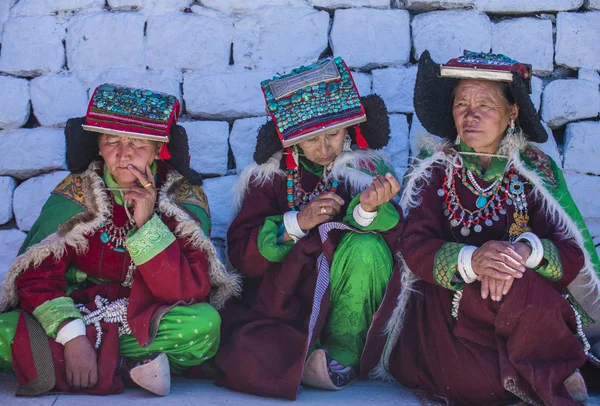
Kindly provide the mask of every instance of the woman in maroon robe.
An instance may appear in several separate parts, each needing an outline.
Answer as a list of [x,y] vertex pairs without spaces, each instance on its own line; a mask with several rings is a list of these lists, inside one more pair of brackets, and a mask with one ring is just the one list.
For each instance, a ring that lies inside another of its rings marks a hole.
[[529,142],[544,142],[548,137],[527,94],[531,68],[503,56],[468,52],[440,68],[425,51],[421,57],[415,90],[415,111],[424,127],[432,133],[454,141],[429,145],[417,160],[406,180],[401,203],[407,217],[399,249],[404,263],[402,273],[392,281],[383,307],[388,315],[375,321],[373,328],[388,334],[367,344],[370,364],[362,371],[378,377],[391,376],[423,397],[462,405],[503,404],[520,400],[530,404],[575,405],[587,398],[585,383],[578,370],[586,360],[586,354],[595,361],[582,326],[598,320],[598,260],[581,217],[568,193],[560,170],[553,161]]

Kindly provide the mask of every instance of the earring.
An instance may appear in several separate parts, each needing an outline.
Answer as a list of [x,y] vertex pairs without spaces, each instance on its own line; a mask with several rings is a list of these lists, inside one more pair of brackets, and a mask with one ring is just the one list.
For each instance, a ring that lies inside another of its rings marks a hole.
[[347,152],[351,151],[351,139],[350,135],[346,132],[344,136],[343,147],[343,152]]
[[459,145],[461,141],[460,134],[457,134],[455,141],[455,145],[457,146]]
[[514,135],[516,130],[515,129],[515,123],[514,119],[511,119],[510,124],[506,131],[505,135],[509,137]]

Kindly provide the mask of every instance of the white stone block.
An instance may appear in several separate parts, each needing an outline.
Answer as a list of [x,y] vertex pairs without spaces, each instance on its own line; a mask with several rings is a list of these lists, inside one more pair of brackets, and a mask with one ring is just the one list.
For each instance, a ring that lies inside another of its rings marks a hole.
[[324,11],[318,11],[310,7],[286,6],[262,8],[259,13],[245,15],[234,23],[235,28],[233,52],[234,64],[239,69],[254,69],[259,68],[284,70],[315,63],[322,52],[328,47],[329,14]]
[[256,146],[256,142],[259,128],[267,122],[267,117],[253,117],[251,118],[241,119],[234,122],[230,135],[229,142],[235,159],[236,167],[236,172],[239,173],[249,164],[254,162],[253,156]]
[[585,7],[590,10],[600,10],[600,0],[585,0]]
[[417,67],[414,66],[396,68],[378,69],[372,71],[372,77],[373,81],[372,92],[381,96],[385,102],[388,112],[392,113],[396,113],[400,112],[405,113],[414,111],[413,102],[414,88],[416,79]]
[[409,135],[409,127],[406,115],[400,114],[389,114],[391,134],[389,144],[384,148],[384,152],[390,157],[394,170],[402,172],[402,169],[407,167],[410,154]]
[[31,81],[31,97],[34,114],[41,125],[45,126],[64,125],[69,118],[84,116],[86,114],[88,99],[87,88],[77,79],[71,76],[57,75],[49,75],[36,78]]
[[[16,229],[12,229],[8,230],[0,230],[0,283],[3,282],[9,269],[17,255],[19,250],[27,235],[23,232]],[[0,297],[3,295],[0,292]]]
[[600,190],[600,177],[576,173],[565,172],[565,179],[569,190],[583,217],[587,219],[600,219],[600,201],[597,194],[591,192]]
[[185,128],[187,133],[191,158],[190,166],[198,172],[205,174],[216,174],[223,175],[227,172],[228,150],[229,124],[223,121],[181,121],[178,123]]
[[571,123],[566,126],[564,152],[564,169],[582,173],[587,173],[596,175],[600,175],[600,161],[598,158],[600,155],[600,122],[578,122],[576,123]]
[[192,13],[171,13],[152,17],[148,20],[146,34],[146,48],[147,64],[151,69],[174,68],[210,72],[226,69],[229,65],[231,44],[233,40],[233,22],[231,18],[219,13],[210,13],[214,15],[203,15]]
[[169,1],[161,0],[108,0],[109,7],[114,10],[138,10],[144,14],[161,14],[179,11],[181,11],[187,8],[192,4],[193,0],[167,0]]
[[105,0],[20,0],[11,8],[11,14],[23,16],[48,15],[64,12],[82,12],[100,11],[105,5]]
[[448,10],[450,11],[435,11],[415,16],[412,23],[412,32],[416,59],[418,59],[423,51],[428,49],[434,62],[443,63],[462,54],[464,50],[489,52],[491,48],[491,24],[489,19],[485,14],[473,11]]
[[404,0],[404,2],[406,9],[414,11],[430,11],[442,9],[469,8],[473,6],[475,0]]
[[[104,71],[100,74],[96,71],[81,71],[87,78],[89,90],[90,88],[89,96],[91,96],[95,88],[101,84],[106,83],[112,83],[124,86],[147,89],[174,95],[181,101],[183,100],[181,92],[180,82],[184,79],[180,71],[172,70],[161,70],[155,71],[136,68],[115,68]],[[78,75],[82,80],[87,80]],[[87,73],[91,75],[85,75]]]
[[544,76],[550,75],[553,71],[554,66],[553,27],[550,19],[527,18],[519,18],[517,19],[505,20],[492,25],[492,51],[495,53],[500,53],[505,55],[520,62],[531,64],[532,68],[534,74]]
[[21,76],[30,76],[42,74],[55,73],[61,70],[65,63],[65,54],[62,41],[65,37],[65,29],[56,16],[37,16],[33,17],[14,17],[7,20],[3,27],[2,46],[0,57],[0,71]]
[[542,125],[546,131],[548,135],[548,140],[543,143],[538,143],[532,142],[532,144],[538,148],[543,152],[550,157],[555,161],[559,168],[563,168],[563,159],[558,148],[557,144],[552,131],[548,125],[542,121]]
[[584,0],[530,0],[526,1],[520,0],[475,0],[475,7],[480,10],[489,13],[522,14],[527,14],[537,12],[549,12],[575,10],[582,6]]
[[368,95],[372,93],[372,79],[371,75],[366,73],[353,71],[352,74],[355,83],[360,96],[364,96]]
[[65,138],[63,129],[38,127],[34,129],[26,129],[8,130],[0,132],[0,150],[3,156],[0,162],[0,174],[14,177],[18,179],[25,179],[42,173],[66,168]]
[[[202,0],[201,4],[206,7],[230,14],[246,14],[266,7],[281,6],[299,6],[306,5],[306,0]],[[193,10],[198,6],[193,6]]]
[[16,0],[2,0],[4,1],[0,1],[0,42],[1,44],[2,40],[3,25],[9,17],[10,13],[10,9],[13,5]]
[[226,176],[215,178],[205,179],[203,185],[203,189],[207,195],[211,212],[212,227],[211,238],[217,238],[226,239],[227,230],[233,218],[232,197],[232,190],[239,176]]
[[558,13],[556,25],[556,33],[555,61],[557,64],[564,65],[571,68],[577,68],[581,67],[591,69],[600,70],[600,11],[594,11],[585,13]]
[[335,56],[342,56],[349,67],[354,68],[368,68],[377,66],[400,65],[407,63],[410,58],[411,47],[410,28],[410,17],[408,12],[403,10],[351,9],[343,9],[335,11],[331,35],[331,46]]
[[118,67],[130,67],[145,68],[144,37],[144,31],[145,17],[139,13],[117,13],[101,12],[89,14],[77,15],[72,18],[68,27],[66,39],[67,62],[70,70],[87,69],[96,69],[100,70]]
[[329,9],[348,8],[359,7],[382,8],[390,8],[390,0],[310,0],[310,4],[313,6],[318,7]]
[[547,84],[543,92],[541,115],[543,119],[551,128],[555,128],[572,121],[588,118],[596,117],[600,111],[600,94],[598,90],[598,86],[591,82],[585,80],[573,79],[558,79]]
[[0,225],[8,222],[12,219],[13,213],[13,205],[12,207],[13,194],[16,187],[16,181],[11,177],[4,176],[0,176]]
[[264,80],[273,77],[272,72],[254,71],[232,72],[221,74],[204,75],[196,73],[184,73],[183,89],[187,112],[193,116],[205,118],[236,118],[262,115],[266,114],[264,97],[259,84]]
[[0,76],[0,129],[13,129],[18,128],[25,124],[28,120],[30,115],[30,94],[29,83],[27,80],[8,76]]
[[16,222],[19,229],[23,231],[29,231],[39,216],[41,209],[54,189],[70,172],[65,171],[58,171],[28,179],[22,183],[15,189],[14,196],[13,205]]
[[541,99],[543,91],[543,81],[539,78],[535,76],[532,76],[532,82],[531,80],[532,88],[532,93],[530,94],[530,98],[536,109],[539,113],[539,111],[541,104]]
[[597,71],[592,69],[580,68],[578,72],[578,79],[587,80],[596,84],[600,86],[600,73]]

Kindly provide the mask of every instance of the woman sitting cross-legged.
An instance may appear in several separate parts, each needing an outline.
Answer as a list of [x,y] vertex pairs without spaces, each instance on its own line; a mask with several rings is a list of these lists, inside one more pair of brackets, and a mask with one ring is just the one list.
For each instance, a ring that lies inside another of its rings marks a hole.
[[260,128],[253,163],[242,172],[237,194],[241,204],[228,232],[228,252],[230,261],[245,277],[242,299],[230,301],[223,310],[222,345],[215,360],[223,374],[216,382],[232,389],[261,395],[296,399],[301,383],[327,389],[341,389],[356,379],[361,361],[361,355],[372,319],[383,297],[393,266],[393,255],[401,226],[399,212],[391,200],[401,189],[382,154],[366,147],[380,148],[387,144],[389,133],[387,113],[382,100],[376,96],[360,98],[350,73],[340,57],[295,70],[290,74],[263,82],[262,86],[272,120]]
[[208,236],[211,225],[206,197],[200,187],[189,181],[187,136],[183,128],[176,125],[180,106],[174,96],[149,91],[104,84],[95,89],[86,117],[69,120],[66,127],[67,159],[71,174],[55,188],[30,232],[5,281],[0,309],[0,369],[15,370],[19,383],[17,395],[38,395],[52,392],[106,395],[123,392],[124,383],[134,383],[158,395],[167,395],[170,389],[170,372],[183,373],[190,367],[199,365],[216,354],[220,335],[220,318],[216,309],[240,289],[239,277],[225,271]]

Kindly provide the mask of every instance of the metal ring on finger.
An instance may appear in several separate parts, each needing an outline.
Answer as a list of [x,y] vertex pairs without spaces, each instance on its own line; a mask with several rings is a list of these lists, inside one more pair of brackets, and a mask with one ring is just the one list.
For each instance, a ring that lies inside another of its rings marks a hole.
[[327,208],[325,207],[321,207],[320,213],[322,214],[326,214],[327,210]]
[[144,185],[143,186],[144,190],[145,189],[152,186],[153,185],[152,182],[150,182]]

